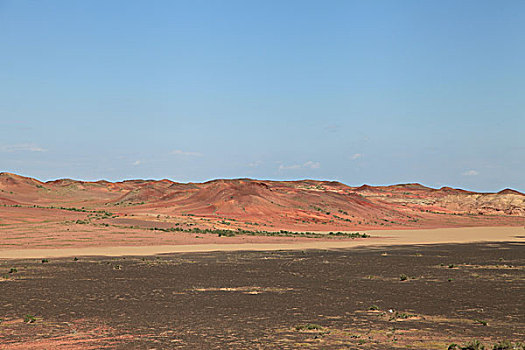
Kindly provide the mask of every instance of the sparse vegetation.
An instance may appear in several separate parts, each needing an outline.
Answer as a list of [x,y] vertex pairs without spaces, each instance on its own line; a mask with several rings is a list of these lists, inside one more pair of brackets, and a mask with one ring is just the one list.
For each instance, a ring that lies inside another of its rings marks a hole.
[[36,317],[34,315],[26,314],[24,317],[24,322],[27,323],[32,323],[36,322]]
[[317,324],[310,323],[306,323],[308,324],[300,325],[296,326],[295,329],[299,331],[302,330],[322,330],[323,328],[323,327]]
[[408,276],[405,274],[401,274],[399,277],[400,281],[406,281],[408,280]]
[[484,350],[485,348],[485,347],[481,342],[477,340],[473,340],[465,344],[465,345],[459,348],[462,350]]
[[229,237],[233,237],[235,236],[235,232],[233,231],[224,230],[217,233],[218,237],[223,237],[221,236]]
[[[315,238],[337,237],[348,238],[370,238],[369,234],[357,232],[331,232],[327,234],[304,231],[298,232],[285,230],[275,231],[253,230],[248,230],[240,228],[236,230],[230,229],[207,229],[195,228],[187,229],[180,227],[171,227],[167,228],[157,227],[153,227],[148,230],[167,232],[181,232],[197,234],[214,234],[220,237],[223,236],[229,237],[237,235],[268,236],[283,236],[290,237],[299,236]],[[227,222],[225,223],[229,224],[231,223]],[[188,227],[191,224],[187,224]]]
[[[513,343],[507,340],[503,340],[493,345],[492,350],[525,350],[525,344],[519,342]],[[461,346],[455,343],[450,344],[448,348],[450,350],[484,350],[485,348],[484,344],[477,340],[473,340]]]
[[513,343],[507,340],[506,340],[495,343],[492,349],[495,350],[525,350],[525,344],[521,343]]
[[336,236],[341,236],[353,238],[366,238],[371,237],[367,234],[365,233],[353,232],[355,233],[337,232],[329,232],[329,235]]

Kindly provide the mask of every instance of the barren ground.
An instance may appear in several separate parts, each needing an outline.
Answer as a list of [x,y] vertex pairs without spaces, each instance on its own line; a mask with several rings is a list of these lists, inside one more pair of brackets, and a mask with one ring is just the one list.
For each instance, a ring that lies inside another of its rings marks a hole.
[[147,180],[85,182],[66,179],[46,182],[9,173],[0,173],[0,349],[78,349],[259,348],[446,349],[452,343],[464,344],[477,339],[490,348],[497,341],[524,342],[525,242],[525,194],[508,189],[495,193],[478,193],[448,188],[433,189],[417,184],[351,187],[338,182],[306,180],[301,181],[217,180],[200,184]]
[[0,349],[95,349],[104,348],[127,349],[207,348],[356,349],[445,349],[452,343],[464,344],[477,339],[488,347],[498,341],[522,341],[525,337],[524,299],[525,285],[525,246],[523,242],[498,242],[494,243],[362,247],[328,250],[255,251],[184,253],[143,257],[91,257],[51,259],[44,263],[38,259],[0,260],[0,270],[7,276],[0,281]]
[[348,238],[332,236],[328,233],[317,233],[322,238],[310,238],[298,236],[286,237],[256,236],[238,235],[231,237],[219,236],[215,234],[193,234],[182,232],[170,232],[143,230],[138,232],[134,231],[125,231],[116,233],[103,229],[97,234],[88,231],[68,233],[64,235],[57,234],[41,238],[44,241],[53,237],[46,245],[34,244],[31,233],[25,233],[21,235],[4,235],[5,242],[9,242],[0,249],[0,258],[44,258],[48,257],[103,256],[149,255],[182,252],[238,251],[243,250],[265,250],[269,251],[280,250],[327,249],[390,245],[408,245],[483,242],[501,242],[506,241],[525,242],[525,227],[477,227],[473,228],[455,228],[366,231],[367,238]]

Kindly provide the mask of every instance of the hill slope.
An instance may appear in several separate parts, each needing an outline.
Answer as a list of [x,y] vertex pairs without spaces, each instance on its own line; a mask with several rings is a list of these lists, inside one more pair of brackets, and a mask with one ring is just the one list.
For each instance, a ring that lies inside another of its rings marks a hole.
[[525,195],[517,191],[506,189],[497,193],[478,193],[446,187],[435,189],[416,184],[406,184],[387,186],[368,186],[352,187],[338,182],[309,180],[293,181],[267,181],[247,179],[217,180],[201,183],[178,183],[168,180],[131,180],[113,183],[106,181],[89,182],[66,179],[45,182],[9,173],[0,173],[0,205],[7,207],[50,209],[59,207],[87,211],[106,211],[115,214],[102,219],[112,223],[162,226],[183,225],[230,228],[253,228],[259,226],[276,229],[313,230],[348,230],[362,228],[395,228],[488,225],[522,225],[525,215]]

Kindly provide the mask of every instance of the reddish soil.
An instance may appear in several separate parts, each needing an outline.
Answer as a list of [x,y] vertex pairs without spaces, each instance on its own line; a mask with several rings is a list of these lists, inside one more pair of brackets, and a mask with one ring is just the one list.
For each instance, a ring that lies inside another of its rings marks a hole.
[[[516,342],[523,339],[523,227],[525,223],[525,194],[508,189],[495,193],[477,193],[451,188],[432,189],[418,184],[351,187],[338,182],[304,180],[300,181],[217,180],[199,184],[144,180],[84,182],[66,179],[47,182],[0,172],[0,251],[14,253],[15,259],[0,259],[0,289],[4,302],[0,304],[0,349],[197,348],[353,348],[386,349],[397,348],[444,349],[453,342],[463,344],[476,339],[490,346],[501,340]],[[89,257],[85,254],[73,255],[80,258],[47,258],[41,249],[75,250],[127,246],[211,246],[215,251],[218,243],[250,249],[265,247],[274,251],[211,252],[158,256]],[[270,233],[282,231],[343,231],[384,230],[364,239],[329,235],[313,238],[297,233],[285,232],[279,237]],[[408,247],[376,247],[334,250],[337,244],[359,244],[412,244]],[[489,241],[493,238],[493,243],[435,245],[431,243]],[[38,259],[19,259],[32,249],[43,255]],[[277,251],[287,244],[305,250]],[[246,243],[276,243],[273,247]],[[236,231],[231,236],[218,229]],[[311,251],[312,247],[331,249]]]
[[[355,231],[364,230],[483,226],[523,226],[525,222],[525,194],[508,189],[495,193],[478,193],[445,187],[436,189],[414,184],[373,187],[366,185],[354,188],[338,182],[308,180],[296,181],[263,181],[247,179],[217,180],[204,183],[178,183],[167,180],[131,180],[113,183],[105,181],[89,182],[66,179],[45,182],[9,173],[0,173],[0,248],[39,248],[62,246],[190,244],[216,242],[207,235],[187,233],[164,235],[163,230],[181,230],[200,229],[266,231]],[[284,242],[303,240],[307,238],[242,236],[229,238],[228,243],[269,241]]]

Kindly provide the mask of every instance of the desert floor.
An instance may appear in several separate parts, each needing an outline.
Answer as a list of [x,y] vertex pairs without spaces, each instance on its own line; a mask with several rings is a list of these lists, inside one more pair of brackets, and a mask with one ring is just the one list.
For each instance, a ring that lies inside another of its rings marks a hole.
[[522,229],[499,229],[498,242],[402,245],[407,241],[425,243],[443,240],[489,240],[496,232],[490,229],[474,231],[444,231],[443,236],[427,234],[423,237],[415,231],[393,235],[388,242],[399,245],[356,246],[368,239],[349,241],[353,248],[327,249],[192,252],[149,256],[40,258],[0,259],[0,269],[4,277],[0,279],[0,349],[127,349],[131,348],[154,349],[180,348],[195,349],[274,349],[338,349],[342,348],[361,349],[447,349],[451,343],[464,345],[472,341],[481,341],[489,349],[498,341],[522,342],[525,337],[524,296],[525,288],[525,246]]
[[[70,243],[66,245],[55,245],[55,240],[49,239],[44,246],[28,240],[25,234],[18,235],[6,230],[1,232],[0,259],[67,257],[82,256],[124,256],[129,255],[142,256],[171,253],[225,251],[258,250],[272,251],[277,250],[334,249],[369,246],[402,245],[484,242],[525,242],[525,227],[482,227],[394,230],[374,230],[364,231],[371,237],[355,239],[332,237],[326,232],[326,238],[252,236],[238,235],[231,237],[219,237],[214,234],[196,234],[181,232],[143,231],[137,234],[131,230],[116,233],[102,229],[105,236],[99,237],[94,233],[89,234],[69,233]],[[114,238],[107,240],[108,235]]]

